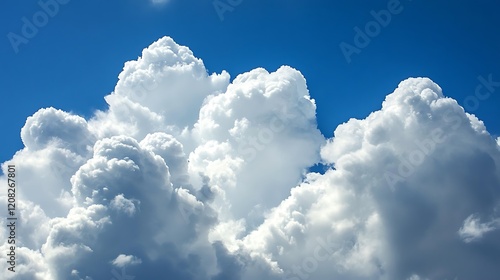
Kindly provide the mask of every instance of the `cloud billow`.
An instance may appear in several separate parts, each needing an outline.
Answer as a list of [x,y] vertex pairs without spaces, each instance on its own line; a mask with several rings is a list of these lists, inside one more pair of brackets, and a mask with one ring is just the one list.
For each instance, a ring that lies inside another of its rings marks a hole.
[[[0,258],[1,273],[5,279],[108,279],[124,274],[140,279],[450,279],[494,279],[500,272],[497,264],[500,257],[500,150],[497,142],[478,118],[467,112],[454,100],[444,96],[440,87],[428,78],[410,78],[404,81],[385,99],[380,110],[369,113],[365,119],[352,119],[338,126],[333,135],[325,138],[317,128],[315,100],[310,97],[305,78],[300,72],[286,65],[272,72],[259,68],[239,75],[231,82],[228,72],[208,74],[203,62],[186,47],[178,45],[172,38],[164,37],[150,45],[137,60],[126,63],[114,91],[105,98],[109,108],[87,119],[52,108],[42,108],[27,120],[20,133],[25,147],[12,157],[19,170],[18,207],[21,226],[16,243],[17,264],[15,273],[8,272],[4,254]],[[329,167],[324,174],[305,171],[319,162]],[[2,194],[1,207],[6,208],[6,197]],[[6,241],[0,248],[4,253],[9,246]],[[0,236],[9,236],[3,225]]]

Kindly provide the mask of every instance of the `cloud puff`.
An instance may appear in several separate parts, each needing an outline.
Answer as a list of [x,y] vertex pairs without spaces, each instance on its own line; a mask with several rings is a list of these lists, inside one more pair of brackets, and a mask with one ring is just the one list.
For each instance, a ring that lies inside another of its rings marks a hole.
[[[403,81],[393,93],[387,96],[381,110],[374,112],[362,120],[352,119],[338,127],[333,138],[328,140],[321,151],[322,159],[334,167],[323,175],[309,174],[304,183],[293,189],[290,197],[281,203],[258,229],[244,238],[241,246],[251,252],[258,252],[263,256],[269,256],[285,271],[286,279],[325,279],[329,277],[344,279],[421,279],[416,277],[435,279],[473,279],[479,276],[492,280],[498,271],[493,260],[500,256],[500,251],[485,249],[489,246],[498,248],[500,241],[497,235],[486,233],[495,229],[493,222],[481,224],[478,217],[490,219],[498,215],[500,184],[500,157],[495,140],[487,133],[483,124],[474,116],[466,113],[454,100],[444,97],[440,88],[429,79],[416,78]],[[477,240],[478,244],[466,243],[472,239]]]
[[495,220],[485,223],[481,223],[479,219],[473,215],[471,215],[465,220],[463,225],[458,232],[461,238],[467,243],[475,241],[480,239],[487,233],[496,230],[500,222],[499,220]]
[[118,267],[124,267],[128,265],[133,265],[140,264],[142,261],[138,258],[134,256],[130,255],[128,255],[120,254],[117,258],[112,261],[112,264]]
[[[0,258],[1,274],[7,279],[107,279],[125,274],[146,279],[412,279],[494,279],[498,275],[500,202],[500,157],[499,140],[492,137],[478,118],[468,113],[454,100],[444,96],[440,87],[427,78],[411,78],[404,81],[385,99],[380,110],[373,112],[363,119],[352,119],[338,126],[331,138],[325,138],[316,127],[316,102],[310,97],[305,78],[295,69],[284,65],[272,73],[260,68],[238,75],[231,82],[228,72],[208,74],[203,62],[185,47],[165,36],[149,46],[137,60],[126,63],[114,91],[104,98],[110,107],[87,119],[52,108],[41,109],[28,119],[20,132],[25,148],[15,154],[9,163],[16,163],[19,183],[17,211],[19,227],[16,242],[16,273],[9,273],[4,253]],[[328,168],[324,174],[307,172],[308,167],[318,163],[326,164]],[[9,233],[3,220],[0,237],[7,239]],[[0,207],[6,208],[6,195],[2,194]],[[0,248],[5,253],[10,246],[6,241]],[[6,185],[6,177],[0,177],[0,183]],[[2,166],[5,175],[7,166],[5,162]]]

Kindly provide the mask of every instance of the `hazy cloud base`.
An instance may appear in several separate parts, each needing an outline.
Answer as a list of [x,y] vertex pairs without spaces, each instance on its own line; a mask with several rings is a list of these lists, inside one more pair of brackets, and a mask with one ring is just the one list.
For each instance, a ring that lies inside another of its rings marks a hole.
[[[178,45],[170,37],[163,37],[149,46],[138,60],[126,62],[114,92],[104,98],[110,107],[88,119],[52,108],[41,109],[28,119],[20,132],[25,148],[17,152],[11,161],[17,164],[19,186],[17,190],[19,219],[16,273],[8,272],[5,253],[0,257],[2,279],[108,279],[122,269],[139,279],[493,279],[500,274],[500,138],[494,139],[479,119],[468,113],[454,100],[444,96],[440,87],[427,78],[411,78],[402,82],[384,101],[381,108],[361,120],[353,119],[338,126],[332,137],[325,139],[316,126],[316,105],[309,95],[305,79],[299,71],[285,65],[271,73],[262,68],[238,75],[232,82],[227,72],[208,74],[202,61],[186,47]],[[307,173],[307,168],[320,162],[330,166],[325,174]],[[6,240],[8,232],[3,218],[0,240]],[[2,193],[0,208],[6,209],[6,194]],[[0,248],[4,253],[10,245],[5,242]],[[0,183],[6,186],[6,177],[0,177]]]

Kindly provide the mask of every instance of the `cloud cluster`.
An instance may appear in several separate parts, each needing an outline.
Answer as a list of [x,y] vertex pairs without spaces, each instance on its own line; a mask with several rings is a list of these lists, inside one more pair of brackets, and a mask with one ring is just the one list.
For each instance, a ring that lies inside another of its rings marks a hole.
[[[19,229],[16,238],[16,273],[8,272],[4,253],[0,258],[0,273],[7,279],[109,279],[124,272],[139,279],[409,279],[494,279],[499,274],[500,244],[500,141],[490,135],[481,121],[467,112],[454,100],[444,96],[440,87],[427,78],[411,78],[400,83],[396,90],[387,96],[380,109],[360,120],[352,119],[338,126],[331,138],[325,138],[316,126],[316,103],[310,98],[305,79],[299,71],[285,65],[273,72],[258,68],[231,79],[227,72],[209,74],[202,61],[186,47],[165,36],[150,45],[137,60],[126,63],[113,93],[105,97],[108,108],[87,119],[52,108],[41,109],[28,119],[20,132],[25,148],[17,152],[9,162],[17,165],[19,186],[17,190]],[[316,163],[326,164],[329,169],[323,174],[306,171]],[[2,220],[1,241],[9,234]],[[6,208],[6,195],[2,193],[0,207]],[[10,246],[5,241],[0,250],[5,253]],[[6,177],[0,177],[0,184],[6,184]]]
[[500,257],[498,227],[500,188],[500,155],[495,141],[487,132],[482,122],[472,115],[466,113],[453,99],[445,98],[437,85],[425,77],[403,81],[393,93],[388,95],[381,108],[362,120],[352,119],[338,127],[333,138],[327,140],[321,151],[322,159],[334,167],[323,175],[312,174],[300,185],[292,190],[291,196],[281,203],[258,229],[245,237],[242,245],[249,251],[271,256],[288,274],[287,279],[327,279],[406,279],[419,276],[423,279],[494,279],[499,271],[494,262]]

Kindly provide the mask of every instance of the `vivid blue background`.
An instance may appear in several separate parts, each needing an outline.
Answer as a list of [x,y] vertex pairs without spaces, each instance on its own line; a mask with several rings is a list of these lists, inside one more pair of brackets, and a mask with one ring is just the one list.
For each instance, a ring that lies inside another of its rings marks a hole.
[[[20,45],[19,52],[15,53],[7,37],[8,32],[21,33],[22,17],[31,18],[40,8],[36,1],[4,0],[0,12],[0,63],[1,67],[0,84],[1,95],[0,126],[1,135],[0,162],[10,159],[15,152],[23,147],[20,137],[20,130],[26,119],[40,108],[51,106],[87,117],[91,116],[94,110],[107,108],[103,98],[112,91],[125,61],[138,58],[143,48],[164,35],[170,35],[178,43],[190,47],[198,58],[202,58],[210,73],[227,70],[233,78],[239,74],[261,66],[272,72],[282,65],[289,65],[301,71],[307,79],[309,89],[318,106],[317,113],[319,127],[325,136],[330,137],[337,126],[352,117],[363,118],[373,111],[379,109],[386,95],[394,90],[400,81],[411,76],[428,76],[442,87],[445,95],[455,98],[462,104],[465,97],[473,94],[478,82],[477,77],[492,74],[495,81],[500,81],[500,5],[498,1],[401,0],[402,13],[392,16],[391,22],[358,54],[352,55],[352,63],[347,63],[338,45],[342,42],[353,44],[355,26],[362,28],[373,19],[369,11],[386,9],[388,1],[282,0],[244,0],[221,20],[214,8],[212,0],[172,0],[164,5],[153,5],[147,0],[70,1],[26,44]],[[498,137],[500,133],[498,114],[500,106],[500,87],[473,112],[484,121],[489,131]]]

